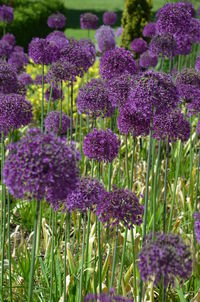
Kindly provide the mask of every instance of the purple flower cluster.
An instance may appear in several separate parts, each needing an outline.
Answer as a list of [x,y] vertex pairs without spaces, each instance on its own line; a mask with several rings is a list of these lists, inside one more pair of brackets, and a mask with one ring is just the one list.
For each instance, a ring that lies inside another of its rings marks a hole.
[[89,209],[91,209],[98,204],[100,200],[100,196],[105,190],[104,186],[98,180],[93,178],[86,177],[81,179],[79,184],[76,190],[69,194],[66,201],[66,208],[70,211],[78,210],[82,212],[86,212]]
[[133,302],[133,300],[131,299],[126,298],[122,296],[116,296],[115,291],[114,289],[110,289],[108,294],[104,293],[99,294],[97,295],[93,294],[89,294],[85,297],[84,301],[87,302]]
[[68,46],[69,42],[69,41],[63,32],[59,31],[53,31],[53,32],[48,35],[47,34],[46,40],[54,44],[55,44],[59,51],[63,51],[61,50]]
[[98,21],[99,21],[98,17],[94,14],[90,13],[85,13],[80,16],[80,23],[81,29],[89,29],[87,30],[93,29],[97,29],[98,25]]
[[112,116],[114,109],[109,99],[109,90],[107,86],[105,81],[100,78],[96,79],[93,79],[79,90],[79,93],[77,99],[77,108],[79,113],[84,113],[90,115],[95,118],[99,116],[107,117]]
[[158,56],[154,54],[147,50],[148,51],[146,51],[142,54],[141,55],[139,61],[139,65],[143,68],[155,67],[157,65],[158,61]]
[[200,71],[200,56],[197,56],[195,64],[195,68],[199,73]]
[[60,112],[58,111],[49,112],[44,121],[45,131],[48,133],[52,133],[59,136],[63,136],[67,134],[68,129],[70,129],[70,118],[64,113],[60,114]]
[[200,73],[194,69],[190,68],[185,68],[177,75],[176,80],[176,84],[180,97],[181,97],[187,101],[191,102],[194,98],[197,98],[198,94],[200,97]]
[[122,48],[115,48],[115,49],[107,51],[103,54],[100,60],[100,74],[103,78],[108,79],[122,75],[124,73],[128,73],[132,75],[136,73],[137,72],[136,65],[133,55],[131,52]]
[[151,234],[147,236],[141,252],[139,256],[139,270],[143,281],[153,281],[157,284],[164,278],[165,287],[167,287],[169,283],[173,284],[175,277],[179,277],[180,279],[184,280],[189,277],[192,271],[192,262],[189,248],[178,235],[172,234],[166,234],[156,233],[154,240]]
[[18,79],[22,84],[26,86],[29,85],[33,84],[33,80],[31,76],[25,72],[24,72],[20,74],[19,73]]
[[130,46],[131,50],[139,54],[141,54],[147,50],[147,43],[144,39],[140,38],[137,38],[133,40]]
[[116,30],[116,34],[115,32],[116,37],[120,37],[122,35],[123,29],[122,27],[118,27]]
[[2,38],[1,41],[5,41],[10,45],[13,47],[16,45],[16,40],[14,35],[10,33],[6,33]]
[[8,63],[14,67],[15,67],[16,71],[19,72],[23,70],[24,66],[26,66],[29,62],[28,55],[21,51],[13,51],[8,60]]
[[58,209],[61,202],[67,198],[68,194],[75,190],[78,182],[78,170],[76,164],[75,155],[71,147],[67,146],[65,141],[51,134],[42,133],[40,129],[34,128],[28,131],[25,137],[16,143],[9,146],[9,154],[5,162],[4,169],[4,181],[13,197],[24,199],[24,198],[33,199],[40,201],[45,198],[51,205],[54,209]]
[[143,36],[146,37],[152,38],[153,37],[156,35],[156,23],[151,22],[146,25],[145,26],[143,30]]
[[200,214],[199,212],[195,212],[194,215],[194,228],[196,239],[198,242],[199,244],[200,242]]
[[103,23],[106,25],[112,26],[116,23],[117,19],[117,15],[116,13],[111,11],[108,11],[104,13],[103,16]]
[[11,23],[13,20],[14,16],[13,12],[13,8],[5,5],[1,5],[3,6],[0,6],[0,21],[6,23]]
[[4,61],[0,61],[0,93],[16,93],[18,89],[18,85],[17,76],[15,68],[6,62]]
[[32,118],[32,107],[30,103],[24,99],[24,97],[20,95],[14,94],[0,94],[0,133],[3,132],[5,136],[12,130],[18,129],[22,126],[28,125],[31,122]]
[[[34,81],[34,84],[37,85],[42,85],[42,75],[37,75]],[[43,79],[43,80],[45,84],[48,83],[46,74]]]
[[163,114],[159,114],[154,117],[153,124],[154,137],[159,140],[166,139],[168,138],[169,141],[175,141],[180,139],[183,142],[188,140],[190,136],[190,124],[185,118],[183,114],[179,111],[171,111],[171,112]]
[[95,38],[97,41],[99,50],[103,53],[104,52],[115,48],[116,43],[115,41],[115,37],[113,29],[109,26],[102,25],[96,32],[95,34]]
[[[51,95],[51,101],[53,102],[61,99],[61,90],[56,86],[52,86],[52,89],[51,87],[47,88],[47,90],[45,92],[45,98],[48,103],[49,100]],[[62,100],[63,98],[65,96],[62,96]]]
[[154,36],[151,40],[149,47],[150,52],[156,55],[162,54],[160,55],[164,56],[171,57],[175,55],[176,53],[177,46],[175,38],[171,35],[167,33],[166,34],[158,35]]
[[59,50],[55,44],[55,43],[52,42],[45,39],[39,38],[33,38],[29,45],[29,50],[28,50],[30,58],[37,64],[42,64],[47,65],[52,63],[59,59],[59,54],[60,56]]
[[63,81],[75,82],[77,77],[78,73],[76,66],[74,64],[62,59],[59,59],[59,60],[53,63],[50,68],[47,75],[47,80],[50,84],[51,82],[56,83]]
[[96,210],[96,214],[99,220],[103,222],[108,224],[111,222],[112,225],[118,225],[120,222],[124,224],[124,226],[128,227],[129,229],[134,227],[134,225],[140,225],[142,222],[143,210],[143,206],[139,202],[138,198],[136,196],[132,191],[123,189],[113,188],[112,192],[103,192],[100,196],[100,200],[97,206]]
[[8,59],[11,54],[13,49],[12,45],[10,45],[7,41],[3,40],[0,40],[0,59]]
[[65,27],[66,23],[66,18],[63,14],[59,13],[55,13],[57,14],[53,14],[48,17],[47,23],[50,28],[61,29]]
[[99,161],[112,162],[117,155],[118,155],[120,144],[120,142],[116,134],[115,134],[109,129],[105,130],[97,130],[96,128],[86,136],[83,143],[83,151],[86,156],[90,159],[93,159]]

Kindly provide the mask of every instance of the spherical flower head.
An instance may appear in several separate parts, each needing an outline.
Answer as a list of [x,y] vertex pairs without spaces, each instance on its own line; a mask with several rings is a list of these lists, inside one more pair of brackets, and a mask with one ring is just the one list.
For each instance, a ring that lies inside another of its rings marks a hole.
[[24,48],[21,46],[16,45],[16,47],[15,45],[13,51],[16,52],[24,52]]
[[21,73],[18,77],[18,80],[24,84],[25,86],[33,84],[33,80],[31,76],[32,75],[30,75],[25,72]]
[[103,54],[100,60],[100,74],[103,78],[108,79],[122,75],[124,73],[128,73],[132,75],[136,73],[137,72],[136,65],[133,54],[129,51],[124,49],[125,48],[115,48],[115,49],[107,51]]
[[145,26],[143,30],[143,36],[146,37],[151,38],[155,36],[156,34],[156,23],[151,22],[146,25]]
[[122,35],[123,29],[122,27],[119,27],[117,28],[115,33],[116,37],[120,37]]
[[77,210],[82,212],[86,212],[88,209],[92,209],[99,203],[100,197],[99,197],[105,190],[104,186],[98,180],[94,178],[84,177],[85,178],[81,178],[79,185],[78,185],[76,190],[69,194],[66,201],[66,207],[68,211],[73,211]]
[[3,132],[5,136],[12,130],[19,129],[20,127],[28,125],[31,122],[32,118],[32,107],[30,103],[22,96],[17,94],[0,94],[0,133]]
[[151,234],[147,236],[142,249],[139,256],[139,270],[143,281],[153,281],[157,284],[162,281],[162,278],[164,278],[164,284],[166,288],[170,284],[174,285],[175,277],[177,277],[183,280],[187,279],[190,275],[192,271],[192,262],[189,248],[178,235],[172,234],[166,234],[156,233],[154,240]]
[[16,93],[18,89],[16,69],[12,66],[3,60],[4,61],[0,61],[0,93],[6,93],[4,94],[12,93]]
[[115,40],[114,30],[109,26],[102,25],[96,32],[95,34],[95,38],[97,41],[99,50],[103,53],[104,52],[115,48],[116,43]]
[[191,101],[194,97],[196,98],[199,93],[200,81],[200,73],[194,69],[190,68],[185,68],[177,75],[176,80],[176,84],[180,97],[184,98],[187,101]]
[[132,109],[139,111],[144,115],[145,112],[148,116],[148,113],[152,114],[153,113],[163,113],[173,108],[176,108],[180,101],[177,89],[176,88],[170,75],[164,73],[151,71],[147,71],[142,74],[138,76],[134,83],[134,86],[131,88],[128,100]]
[[69,62],[62,59],[59,59],[59,60],[53,63],[50,68],[47,75],[47,80],[50,84],[52,82],[56,83],[62,81],[76,82],[77,71],[77,69],[75,65]]
[[176,46],[174,50],[174,55],[186,55],[190,54],[192,46],[192,39],[191,35],[183,34],[178,34],[173,36],[176,42]]
[[117,15],[116,13],[111,11],[108,11],[104,13],[103,16],[103,23],[106,25],[112,26],[116,23],[117,19]]
[[197,45],[200,41],[200,20],[198,19],[192,18],[191,23],[190,30],[188,34],[190,37],[193,43],[197,43]]
[[156,55],[147,50],[147,51],[142,54],[141,55],[139,61],[139,65],[143,68],[155,67],[157,65],[158,61],[158,55]]
[[29,45],[29,49],[28,50],[30,58],[37,64],[42,64],[46,65],[51,64],[57,60],[59,59],[60,52],[56,45],[50,41],[46,40],[47,39],[33,38]]
[[51,97],[51,101],[53,102],[61,99],[62,96],[62,100],[64,96],[61,95],[61,91],[57,86],[53,85],[52,84],[52,89],[51,87],[47,88],[47,90],[45,92],[45,98],[47,102],[50,100],[50,96]]
[[147,43],[144,39],[140,38],[137,38],[133,40],[130,46],[131,50],[139,54],[140,54],[146,51],[147,49]]
[[50,28],[61,29],[65,27],[66,25],[66,17],[62,14],[58,12],[58,13],[53,14],[48,17],[47,23]]
[[44,83],[48,83],[46,74],[44,77],[41,76],[43,75],[37,75],[34,82],[35,85],[42,85],[42,77],[43,79],[43,81]]
[[84,301],[87,302],[133,302],[133,300],[131,299],[126,298],[122,296],[117,295],[116,297],[115,290],[111,288],[107,294],[106,293],[102,293],[97,295],[93,294],[89,294],[85,297]]
[[80,88],[77,99],[77,107],[79,114],[84,113],[93,117],[103,116],[104,117],[108,117],[113,115],[114,109],[109,99],[109,91],[105,81],[100,78],[96,79],[92,79],[91,81],[81,88]]
[[109,91],[109,99],[111,102],[113,107],[123,107],[127,100],[129,91],[131,86],[134,82],[134,76],[131,75],[127,73],[125,73],[117,77],[115,77],[107,81],[107,83]]
[[48,133],[52,133],[59,136],[65,136],[70,128],[70,118],[64,113],[60,114],[60,112],[58,111],[49,112],[44,121],[45,131]]
[[163,56],[171,57],[175,55],[177,44],[176,46],[176,41],[174,37],[171,35],[167,33],[166,34],[158,35],[154,36],[151,41],[149,45],[149,49],[151,53],[157,55],[161,54]]
[[99,161],[112,162],[117,155],[118,155],[120,144],[120,142],[116,134],[114,133],[109,129],[105,130],[97,130],[95,127],[94,130],[87,135],[84,140],[83,145],[83,151],[86,156],[90,159],[93,159]]
[[123,189],[113,188],[112,192],[103,192],[100,196],[100,200],[96,208],[96,214],[98,218],[101,222],[109,224],[111,222],[112,226],[117,225],[121,223],[130,229],[134,227],[134,225],[140,225],[142,222],[143,210],[143,206],[139,202],[138,198],[136,196],[132,191]]
[[85,67],[85,71],[86,71],[95,63],[96,57],[96,49],[94,44],[91,40],[87,39],[81,39],[80,38],[79,43],[82,49],[82,51],[85,57],[85,64],[84,62]]
[[137,106],[134,108],[128,101],[125,105],[121,107],[119,113],[117,121],[117,124],[118,128],[122,134],[127,135],[130,133],[135,137],[140,136],[145,136],[149,134],[150,128],[151,117],[150,110],[145,110],[141,111],[137,110]]
[[86,14],[81,14],[80,19],[80,25],[81,29],[89,29],[87,30],[93,29],[97,29],[98,25],[98,21],[99,21],[98,17],[94,14],[90,13],[84,13]]
[[168,3],[165,5],[158,11],[157,16],[156,29],[159,34],[161,34],[168,33],[172,35],[182,33],[188,33],[190,29],[190,25],[192,16],[191,11],[189,10],[187,5],[183,2],[178,2],[176,3]]
[[54,209],[58,209],[61,202],[67,198],[68,194],[75,190],[78,182],[78,172],[74,150],[70,147],[66,145],[66,141],[51,134],[43,133],[40,129],[34,128],[28,131],[25,137],[16,143],[9,146],[9,154],[5,162],[3,174],[4,174],[4,181],[12,195],[16,198],[35,200],[40,201],[44,199],[51,204]]
[[57,47],[59,51],[60,51],[66,47],[68,46],[69,42],[69,41],[63,32],[57,31],[55,31],[51,33],[46,37],[46,40],[52,43],[54,43]]
[[29,60],[27,54],[23,52],[12,52],[12,53],[9,58],[8,61],[8,63],[14,67],[15,67],[16,71],[19,72],[23,70],[24,66],[26,66],[29,62]]
[[200,244],[200,214],[199,212],[195,212],[194,215],[194,226],[195,236],[198,243]]
[[9,59],[7,58],[11,55],[13,48],[8,42],[4,40],[0,40],[0,59]]
[[1,40],[4,41],[8,42],[7,43],[13,47],[16,45],[16,40],[14,35],[10,33],[6,33],[5,36],[4,34]]
[[200,72],[200,56],[197,56],[195,64],[195,67],[196,71]]
[[154,134],[153,135],[156,139],[160,140],[164,140],[168,139],[170,141],[175,141],[180,140],[183,142],[188,140],[190,136],[190,131],[191,129],[190,124],[185,118],[182,112],[178,111],[172,111],[168,113],[155,115],[153,122],[153,130]]
[[6,23],[11,23],[13,20],[14,16],[13,12],[13,8],[9,6],[3,5],[1,5],[0,8],[0,21]]
[[198,121],[197,127],[197,131],[196,129],[197,132],[197,135],[200,136],[200,121]]

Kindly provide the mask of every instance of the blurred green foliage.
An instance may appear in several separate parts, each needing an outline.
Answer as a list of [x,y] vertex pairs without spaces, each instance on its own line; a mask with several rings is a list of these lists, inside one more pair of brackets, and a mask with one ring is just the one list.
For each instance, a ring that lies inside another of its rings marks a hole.
[[[12,0],[8,1],[4,0],[0,2],[1,3],[8,4],[14,8],[14,19],[13,23],[9,24],[7,27],[7,32],[10,32],[14,34],[16,38],[17,44],[23,46],[26,50],[29,43],[33,37],[43,37],[51,31],[47,25],[47,20],[49,15],[58,11],[64,13],[65,13],[65,8],[62,0]],[[3,31],[2,24],[0,27],[1,34]]]

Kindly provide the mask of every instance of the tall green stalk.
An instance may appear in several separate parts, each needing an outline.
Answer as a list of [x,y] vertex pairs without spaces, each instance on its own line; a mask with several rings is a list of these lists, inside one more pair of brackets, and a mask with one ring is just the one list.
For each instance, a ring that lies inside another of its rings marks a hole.
[[166,151],[165,168],[164,185],[164,194],[163,211],[163,231],[165,234],[166,230],[166,214],[167,198],[167,184],[168,166],[169,150],[169,143],[167,138],[166,147]]
[[84,214],[83,221],[83,231],[82,244],[82,248],[81,265],[80,280],[79,297],[79,301],[81,302],[82,300],[82,295],[83,279],[84,265],[84,261],[85,245],[85,240],[86,224],[86,214]]
[[8,211],[7,224],[7,228],[8,244],[8,253],[9,269],[9,296],[10,302],[12,302],[12,279],[11,262],[11,248],[10,231],[10,195],[8,191],[7,196],[7,205]]
[[28,302],[32,302],[33,300],[33,288],[34,280],[35,262],[36,247],[37,231],[37,227],[39,218],[40,202],[36,201],[36,208],[35,219],[34,226],[33,243],[32,248],[31,265],[29,277],[29,281],[28,296]]
[[[98,246],[98,271],[99,291],[101,294],[102,290],[102,266],[101,249],[101,225],[99,220],[97,218],[97,230]],[[99,161],[98,166],[98,178],[100,181],[101,166]]]
[[113,255],[112,268],[111,279],[110,286],[112,289],[113,285],[115,272],[116,263],[117,251],[118,235],[118,224],[116,227],[116,231],[115,242]]
[[120,269],[119,281],[118,282],[117,294],[120,294],[121,288],[121,284],[123,271],[124,263],[126,248],[127,236],[128,230],[127,226],[125,229],[124,240],[122,254]]
[[50,302],[54,301],[53,300],[53,282],[54,266],[54,211],[55,210],[51,209],[52,213],[52,234],[51,249],[51,274],[50,289]]
[[71,82],[71,104],[70,119],[70,140],[72,143],[73,128],[73,82]]
[[41,108],[41,128],[43,132],[44,129],[44,64],[42,64],[42,93]]

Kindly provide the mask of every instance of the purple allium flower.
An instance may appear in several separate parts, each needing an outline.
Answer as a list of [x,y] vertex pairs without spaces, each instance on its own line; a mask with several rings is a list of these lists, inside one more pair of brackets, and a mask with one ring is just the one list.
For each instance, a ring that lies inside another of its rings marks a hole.
[[129,131],[134,137],[141,136],[145,136],[149,134],[150,128],[151,116],[150,111],[147,111],[147,113],[143,112],[137,110],[137,108],[130,108],[130,105],[128,101],[125,105],[121,107],[119,113],[117,122],[118,128],[122,134],[127,135],[129,134]]
[[21,46],[16,45],[13,50],[15,52],[24,52],[24,48]]
[[70,147],[66,145],[66,141],[51,134],[42,133],[41,129],[33,128],[28,131],[25,137],[16,143],[9,146],[9,154],[5,162],[4,169],[4,181],[12,195],[16,198],[23,198],[34,199],[38,201],[44,199],[51,204],[54,209],[58,209],[61,202],[65,200],[69,194],[76,188],[78,181],[78,170],[76,164],[74,151]]
[[107,51],[103,54],[100,60],[100,74],[103,78],[108,79],[122,75],[124,73],[128,73],[132,75],[136,73],[137,72],[136,67],[136,65],[133,54],[129,51],[124,49],[125,48],[115,48],[115,49]]
[[191,23],[189,34],[189,36],[190,36],[193,43],[197,43],[197,45],[200,41],[200,20],[198,19],[192,18]]
[[33,80],[31,76],[32,75],[30,75],[25,72],[24,72],[19,75],[18,76],[18,80],[22,83],[27,86],[28,85],[29,85],[33,84]]
[[0,59],[9,59],[7,58],[11,55],[13,48],[8,42],[4,40],[0,40]]
[[29,45],[29,55],[32,60],[37,64],[42,64],[47,65],[52,63],[59,59],[59,50],[57,46],[53,43],[50,41],[45,40],[47,39],[33,38]]
[[175,276],[184,280],[189,277],[192,271],[192,261],[189,246],[187,246],[179,236],[174,234],[166,234],[156,233],[154,240],[151,234],[147,236],[141,252],[139,256],[139,270],[143,281],[153,281],[157,284],[164,278],[165,288],[170,283],[174,283]]
[[77,107],[79,114],[84,113],[93,117],[103,116],[104,117],[108,117],[113,115],[114,109],[109,99],[109,90],[107,86],[105,81],[100,78],[96,79],[92,79],[91,81],[81,88],[80,88],[77,99]]
[[195,64],[195,68],[199,73],[200,71],[200,56],[197,56]]
[[2,38],[2,39],[0,40],[5,41],[10,45],[13,47],[15,46],[16,42],[15,36],[14,35],[10,33],[6,33]]
[[165,34],[161,35],[157,35],[153,37],[149,45],[149,48],[150,52],[156,55],[162,54],[164,56],[170,57],[175,55],[176,49],[177,47],[175,38],[172,35],[168,34]]
[[46,36],[46,40],[51,40],[51,38],[55,37],[66,38],[66,36],[64,32],[63,31],[55,30],[54,31],[50,33]]
[[12,130],[18,129],[22,126],[28,125],[31,122],[32,118],[32,108],[31,104],[27,101],[25,99],[23,96],[16,94],[0,94],[0,133],[4,131],[4,135],[6,135]]
[[47,133],[52,133],[59,136],[63,136],[67,134],[68,129],[70,129],[70,118],[64,113],[62,113],[62,116],[61,116],[59,111],[53,111],[49,113],[48,114],[45,119],[44,122],[45,129]]
[[134,227],[134,225],[140,225],[142,222],[143,210],[143,206],[139,202],[138,198],[136,196],[132,191],[123,189],[113,188],[112,192],[103,192],[100,196],[100,200],[96,208],[96,214],[101,222],[107,223],[111,222],[112,225],[118,225],[120,222],[124,224],[124,226],[128,227],[129,229]]
[[97,29],[98,25],[98,20],[99,20],[97,16],[95,14],[89,13],[85,13],[80,16],[80,25],[81,29]]
[[140,66],[143,68],[155,67],[157,65],[158,61],[158,56],[154,54],[149,51],[147,51],[142,54],[141,55],[139,61]]
[[75,65],[69,62],[62,59],[59,59],[59,60],[53,63],[50,68],[47,75],[47,80],[50,84],[50,82],[56,83],[62,81],[66,81],[75,82],[76,80],[77,72],[78,74],[77,69]]
[[195,131],[197,131],[197,135],[200,136],[200,121],[199,119],[197,126],[197,130]]
[[191,129],[190,124],[185,118],[182,112],[178,111],[170,111],[172,112],[161,114],[155,115],[153,122],[153,129],[154,133],[153,135],[156,139],[160,140],[164,140],[168,138],[169,141],[173,141],[180,140],[183,142],[188,140],[190,136],[190,131]]
[[131,75],[127,73],[125,73],[117,77],[115,77],[107,81],[107,83],[109,91],[109,98],[114,108],[115,107],[123,107],[126,102],[128,97],[128,93],[130,88],[134,81],[134,76]]
[[0,61],[0,93],[6,93],[4,94],[11,93],[16,93],[18,89],[17,76],[15,68],[6,62],[4,61]]
[[84,212],[92,208],[99,203],[100,199],[100,197],[99,197],[105,190],[104,186],[97,179],[86,177],[85,177],[81,179],[79,184],[76,190],[69,194],[66,201],[66,207],[69,211],[80,210],[78,211]]
[[89,294],[85,297],[84,301],[87,302],[133,302],[133,300],[131,299],[126,298],[122,296],[117,296],[115,295],[115,291],[114,289],[110,289],[108,294],[104,293],[99,294],[97,295],[93,294]]
[[181,97],[187,101],[190,101],[194,99],[194,97],[197,98],[198,94],[200,97],[200,73],[194,69],[190,68],[185,68],[177,75],[176,80],[176,84],[180,97]]
[[[61,99],[61,91],[57,86],[53,85],[51,89],[51,87],[47,88],[47,90],[45,92],[45,98],[47,102],[49,101],[50,97],[51,94],[51,101],[53,102]],[[62,96],[62,100],[63,98],[65,96]]]
[[147,43],[144,39],[140,38],[137,38],[133,40],[130,46],[131,50],[139,54],[140,54],[146,51],[147,49]]
[[117,14],[114,12],[110,11],[106,11],[103,15],[103,22],[106,26],[107,25],[111,26],[115,24],[117,20]]
[[182,33],[182,34],[186,33],[186,34],[190,31],[190,27],[192,15],[190,10],[188,8],[187,4],[186,4],[182,2],[179,2],[175,3],[168,3],[165,5],[158,11],[157,16],[156,29],[159,34],[163,34],[168,33],[172,35]]
[[66,23],[66,17],[62,14],[58,12],[58,13],[53,14],[48,17],[47,23],[50,28],[61,29],[65,27]]
[[122,35],[123,29],[122,27],[119,27],[117,28],[115,33],[116,37],[120,37]]
[[146,71],[138,77],[135,81],[133,86],[130,91],[128,100],[130,105],[130,110],[134,110],[139,111],[144,115],[145,114],[148,116],[152,114],[153,112],[158,113],[163,113],[174,108],[176,108],[180,101],[177,89],[172,80],[171,76],[164,73],[151,71]]
[[14,17],[13,12],[13,8],[5,5],[1,5],[3,6],[0,6],[0,21],[6,23],[10,23],[12,22]]
[[85,58],[85,62],[87,62],[85,69],[86,72],[95,62],[96,58],[96,49],[94,44],[91,40],[87,39],[80,39],[79,42],[80,45],[84,54]]
[[102,25],[99,29],[98,28],[95,34],[95,38],[97,41],[99,50],[102,52],[104,52],[115,48],[116,43],[115,40],[114,30],[109,26]]
[[63,32],[59,31],[53,31],[53,32],[48,35],[47,34],[46,40],[50,42],[55,44],[59,50],[60,51],[66,47],[68,46],[69,42],[69,41]]
[[[42,85],[42,75],[37,75],[34,82],[35,85]],[[44,83],[48,83],[47,78],[47,76],[44,76],[44,80],[43,78]]]
[[190,35],[184,34],[178,34],[173,36],[176,42],[176,46],[174,50],[174,55],[188,55],[191,51],[192,43],[192,39]]
[[83,151],[86,156],[90,159],[93,159],[99,161],[112,162],[117,155],[118,155],[120,144],[120,142],[116,134],[111,131],[110,129],[105,130],[97,130],[95,127],[94,130],[87,135],[84,140],[83,145]]
[[29,60],[27,54],[23,52],[12,52],[12,53],[9,58],[8,61],[9,64],[16,68],[17,73],[18,72],[22,71],[24,66],[26,66],[29,62]]
[[197,240],[199,244],[200,242],[200,214],[199,212],[195,212],[194,215],[194,228],[196,240]]
[[143,30],[143,36],[146,37],[152,38],[153,37],[156,35],[156,23],[151,22],[146,25],[145,26]]

